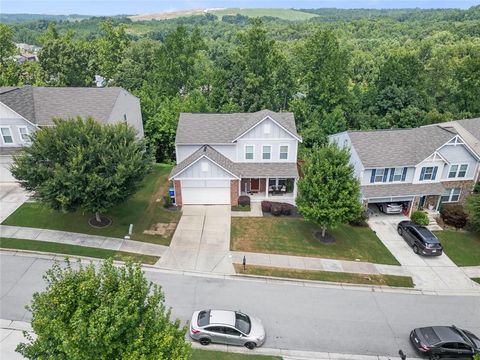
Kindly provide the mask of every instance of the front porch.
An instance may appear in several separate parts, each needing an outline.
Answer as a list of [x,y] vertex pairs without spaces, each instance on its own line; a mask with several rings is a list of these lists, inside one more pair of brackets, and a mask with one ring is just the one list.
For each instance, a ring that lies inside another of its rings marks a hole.
[[263,178],[242,178],[240,182],[240,194],[250,196],[252,202],[259,202],[264,200],[290,203],[295,205],[295,201],[297,190],[296,178],[268,177]]

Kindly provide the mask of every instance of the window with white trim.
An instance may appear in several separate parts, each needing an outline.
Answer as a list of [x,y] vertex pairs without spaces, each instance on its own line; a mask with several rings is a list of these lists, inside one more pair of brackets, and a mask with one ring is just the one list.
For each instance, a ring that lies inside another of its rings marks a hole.
[[288,145],[281,145],[279,149],[279,159],[283,160],[287,160],[288,159],[288,155],[289,147]]
[[269,145],[263,145],[262,148],[262,159],[265,160],[270,160],[271,158],[271,146]]
[[245,148],[245,159],[248,160],[253,160],[254,158],[254,146],[252,145],[246,145]]
[[1,127],[0,130],[4,144],[12,144],[14,143],[11,131],[12,130],[8,127]]
[[461,194],[461,188],[453,188],[449,189],[446,189],[444,193],[441,198],[441,202],[458,202]]
[[419,180],[421,181],[430,180],[435,180],[438,168],[437,166],[432,166],[430,167],[424,167],[422,168]]
[[463,164],[459,165],[455,164],[456,165],[451,165],[450,168],[448,176],[448,178],[464,178],[466,175],[468,168],[468,164]]
[[393,181],[396,182],[402,181],[402,178],[404,169],[402,168],[395,168],[394,170],[393,177]]
[[18,127],[19,135],[20,135],[20,139],[24,142],[30,142],[29,133],[28,134],[28,129],[29,128],[21,126],[23,127]]
[[386,169],[382,168],[378,168],[380,169],[376,169],[375,178],[374,177],[374,182],[383,182],[383,180]]

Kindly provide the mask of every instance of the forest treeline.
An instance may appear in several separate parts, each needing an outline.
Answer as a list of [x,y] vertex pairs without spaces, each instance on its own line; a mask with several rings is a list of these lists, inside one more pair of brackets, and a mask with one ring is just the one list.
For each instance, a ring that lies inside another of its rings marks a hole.
[[[35,20],[12,24],[0,24],[0,86],[11,86],[28,84],[47,86],[94,86],[94,75],[101,75],[107,79],[107,86],[122,86],[140,98],[146,135],[156,147],[158,161],[173,161],[175,131],[179,112],[220,112],[255,111],[266,108],[276,111],[293,111],[306,149],[325,142],[327,135],[349,129],[378,129],[396,127],[412,127],[454,119],[480,116],[480,5],[466,10],[374,10],[302,9],[319,16],[303,21],[289,21],[271,17],[251,18],[241,15],[227,15],[220,17],[209,14],[159,21],[133,22],[127,17],[93,18],[76,21]],[[11,58],[15,52],[14,41],[40,44],[39,62],[16,63]]]

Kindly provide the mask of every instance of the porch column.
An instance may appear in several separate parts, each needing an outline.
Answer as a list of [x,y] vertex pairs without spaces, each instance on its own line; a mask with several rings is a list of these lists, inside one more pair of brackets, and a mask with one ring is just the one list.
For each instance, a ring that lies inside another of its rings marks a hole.
[[437,204],[435,210],[435,211],[439,212],[438,211],[441,201],[441,194],[438,198]]
[[269,179],[267,176],[266,181],[266,196],[265,196],[268,200],[269,192]]
[[293,196],[294,200],[296,199],[297,195],[297,183],[298,179],[296,178],[295,177],[294,181]]

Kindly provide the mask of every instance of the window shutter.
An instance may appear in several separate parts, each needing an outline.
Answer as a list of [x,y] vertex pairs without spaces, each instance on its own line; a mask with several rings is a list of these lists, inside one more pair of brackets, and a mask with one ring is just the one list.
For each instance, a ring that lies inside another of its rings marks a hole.
[[406,179],[407,172],[408,168],[406,167],[404,167],[403,170],[401,181],[405,181]]
[[387,182],[388,176],[388,170],[390,169],[386,168],[384,170],[383,182]]
[[370,183],[374,183],[375,181],[376,169],[372,169]]
[[435,180],[438,168],[438,166],[435,166],[433,170],[432,179],[433,180]]
[[422,181],[424,180],[425,170],[427,169],[423,168],[422,168],[420,176],[420,179],[418,180]]
[[392,182],[394,179],[395,168],[390,168],[390,173],[389,182]]

